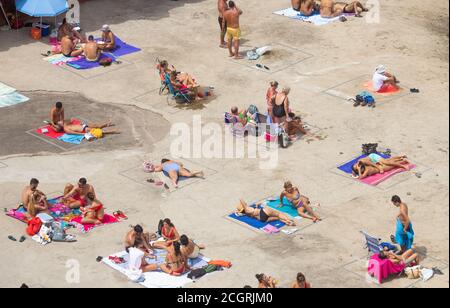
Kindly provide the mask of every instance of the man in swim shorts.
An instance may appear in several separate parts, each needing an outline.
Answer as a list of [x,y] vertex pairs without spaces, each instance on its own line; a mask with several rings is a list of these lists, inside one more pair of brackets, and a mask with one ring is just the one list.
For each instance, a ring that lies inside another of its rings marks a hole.
[[[239,55],[239,49],[241,34],[239,19],[241,14],[242,16],[243,11],[239,9],[236,5],[234,1],[229,1],[229,10],[224,11],[223,15],[224,19],[227,24],[227,35],[229,54],[230,57],[235,57],[235,59],[239,59],[243,58]],[[234,51],[232,50],[234,45]]]
[[362,17],[361,13],[364,12],[369,11],[358,1],[354,1],[350,3],[340,2],[335,2],[333,6],[333,11],[338,12],[355,14],[356,17]]
[[64,133],[72,135],[84,135],[88,141],[94,138],[99,139],[108,134],[120,134],[120,131],[112,129],[107,130],[105,129],[116,125],[110,122],[102,124],[96,124],[92,123],[86,124],[71,124],[68,120],[64,124]]
[[96,196],[95,191],[93,186],[87,183],[87,178],[80,178],[77,187],[71,184],[67,184],[64,190],[64,195],[62,199],[65,205],[73,209],[87,206],[87,197],[88,193],[93,194],[94,199]]
[[201,250],[205,248],[205,246],[203,245],[198,245],[193,241],[186,236],[187,235],[182,235],[180,238],[181,247],[181,251],[184,256],[188,259],[195,259],[199,257],[200,251]]
[[64,110],[63,106],[61,102],[57,102],[50,112],[50,123],[49,123],[56,132],[63,132],[64,122],[65,119]]
[[101,54],[101,52],[97,43],[92,35],[91,34],[88,38],[88,41],[85,46],[84,50],[84,54],[86,58],[87,61],[92,62],[96,62],[98,61]]

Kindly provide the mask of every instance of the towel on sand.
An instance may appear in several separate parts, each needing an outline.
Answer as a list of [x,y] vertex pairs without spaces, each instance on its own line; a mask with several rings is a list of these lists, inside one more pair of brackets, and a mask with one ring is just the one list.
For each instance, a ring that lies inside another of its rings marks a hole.
[[301,20],[302,21],[311,23],[317,26],[324,25],[338,21],[341,16],[354,16],[354,14],[343,14],[343,15],[332,18],[325,18],[321,17],[319,12],[314,12],[312,16],[306,16],[299,12],[294,10],[293,8],[288,8],[286,9],[274,12],[274,14],[287,17],[293,19]]
[[76,135],[64,134],[56,139],[64,142],[73,144],[77,145],[81,144],[82,140],[84,139],[84,135]]
[[363,86],[369,91],[378,95],[384,96],[388,96],[396,94],[402,92],[403,90],[402,88],[393,86],[394,85],[390,85],[386,87],[385,87],[380,91],[379,92],[374,90],[372,81],[369,81],[363,84]]
[[[58,139],[66,134],[59,132],[57,132],[55,131],[52,126],[48,125],[46,125],[42,127],[37,129],[35,132],[38,134],[43,135],[50,138],[54,139]],[[71,119],[71,124],[82,124],[80,123],[82,122],[77,119]],[[47,132],[45,134],[44,131],[46,128]]]
[[25,102],[29,100],[29,98],[17,92],[14,88],[7,86],[7,85],[0,82],[0,108],[4,107],[8,107],[11,106]]
[[89,224],[85,224],[81,223],[82,217],[78,216],[72,219],[71,222],[77,224],[78,229],[84,233],[87,233],[93,229],[97,227],[115,223],[120,222],[116,218],[110,215],[106,214],[105,214],[103,219],[103,223],[100,225]]
[[283,202],[282,206],[281,203],[279,199],[271,200],[267,200],[265,204],[271,208],[289,215],[294,218],[299,219],[300,219],[297,209],[293,206],[291,202],[284,197]]
[[[188,272],[181,276],[172,276],[160,271],[142,273],[145,280],[139,284],[147,288],[180,288],[193,281],[187,277]],[[129,265],[128,263],[130,259],[128,254],[124,251],[112,255],[113,257],[123,257],[126,263],[116,264],[108,258],[103,258],[102,263],[103,263],[129,277]],[[197,259],[189,260],[189,264],[193,269],[197,268],[201,268],[207,265],[210,260],[201,255]],[[147,258],[146,261],[150,264],[161,264],[165,262],[166,251],[161,250],[154,250],[154,254],[157,256],[156,260]]]
[[[284,222],[278,221],[274,221],[269,223],[265,222],[262,222],[254,218],[245,215],[239,216],[234,213],[227,216],[230,218],[236,220],[249,226],[260,230],[264,228],[268,225],[271,225],[279,229],[285,226]],[[251,206],[254,207],[256,206]]]

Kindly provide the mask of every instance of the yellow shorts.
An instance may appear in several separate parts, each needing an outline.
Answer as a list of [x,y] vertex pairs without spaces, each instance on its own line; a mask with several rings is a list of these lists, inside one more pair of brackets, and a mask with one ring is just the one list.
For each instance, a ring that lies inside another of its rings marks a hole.
[[240,28],[232,28],[228,27],[227,30],[227,35],[229,40],[231,39],[235,39],[239,40],[241,37],[241,32]]
[[90,132],[95,138],[99,139],[103,137],[103,133],[102,129],[96,128],[94,128],[90,130]]

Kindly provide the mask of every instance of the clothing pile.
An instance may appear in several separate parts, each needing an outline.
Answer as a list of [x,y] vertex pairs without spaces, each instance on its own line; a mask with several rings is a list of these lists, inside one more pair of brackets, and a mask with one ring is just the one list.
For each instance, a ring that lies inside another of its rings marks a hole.
[[196,280],[206,275],[207,274],[212,273],[218,271],[222,271],[225,266],[225,268],[229,268],[232,266],[231,262],[222,260],[214,260],[208,262],[208,265],[204,266],[204,267],[191,270],[187,277],[192,280]]
[[356,107],[360,106],[365,107],[365,106],[375,108],[375,103],[376,105],[375,99],[373,96],[373,95],[366,91],[364,91],[356,95],[355,99],[351,98],[350,100],[354,102],[354,105],[352,106]]
[[28,226],[26,230],[27,234],[31,236],[33,240],[42,245],[46,245],[52,242],[76,242],[76,238],[74,236],[66,234],[62,223],[55,221],[54,218],[47,214],[43,213],[39,214],[28,222]]

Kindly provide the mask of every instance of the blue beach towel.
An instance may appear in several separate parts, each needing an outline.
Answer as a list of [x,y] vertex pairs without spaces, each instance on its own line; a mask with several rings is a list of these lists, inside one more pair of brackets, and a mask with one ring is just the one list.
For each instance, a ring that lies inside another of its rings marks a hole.
[[268,225],[271,225],[279,229],[285,226],[285,224],[284,223],[280,221],[276,221],[268,223],[262,222],[254,218],[249,217],[245,215],[241,216],[239,216],[234,213],[229,215],[228,216],[228,217],[236,220],[246,224],[256,229],[261,229]]
[[415,235],[413,229],[412,223],[411,222],[406,233],[404,231],[404,227],[400,220],[401,219],[397,219],[396,228],[395,240],[401,247],[406,249],[407,250],[411,249],[414,242],[414,237]]
[[81,143],[84,138],[84,136],[82,135],[76,135],[64,134],[63,136],[56,138],[59,140],[68,143],[77,145],[81,144]]
[[[346,173],[351,174],[352,174],[352,166],[358,162],[361,158],[362,159],[369,156],[365,154],[364,154],[338,167],[338,169]],[[377,154],[386,159],[390,157],[390,156],[385,154],[379,153],[377,153]]]
[[279,199],[275,200],[268,200],[266,204],[271,208],[278,211],[282,212],[294,218],[300,218],[300,217],[297,210],[292,204],[285,196],[283,199],[283,206],[279,207],[281,203]]

